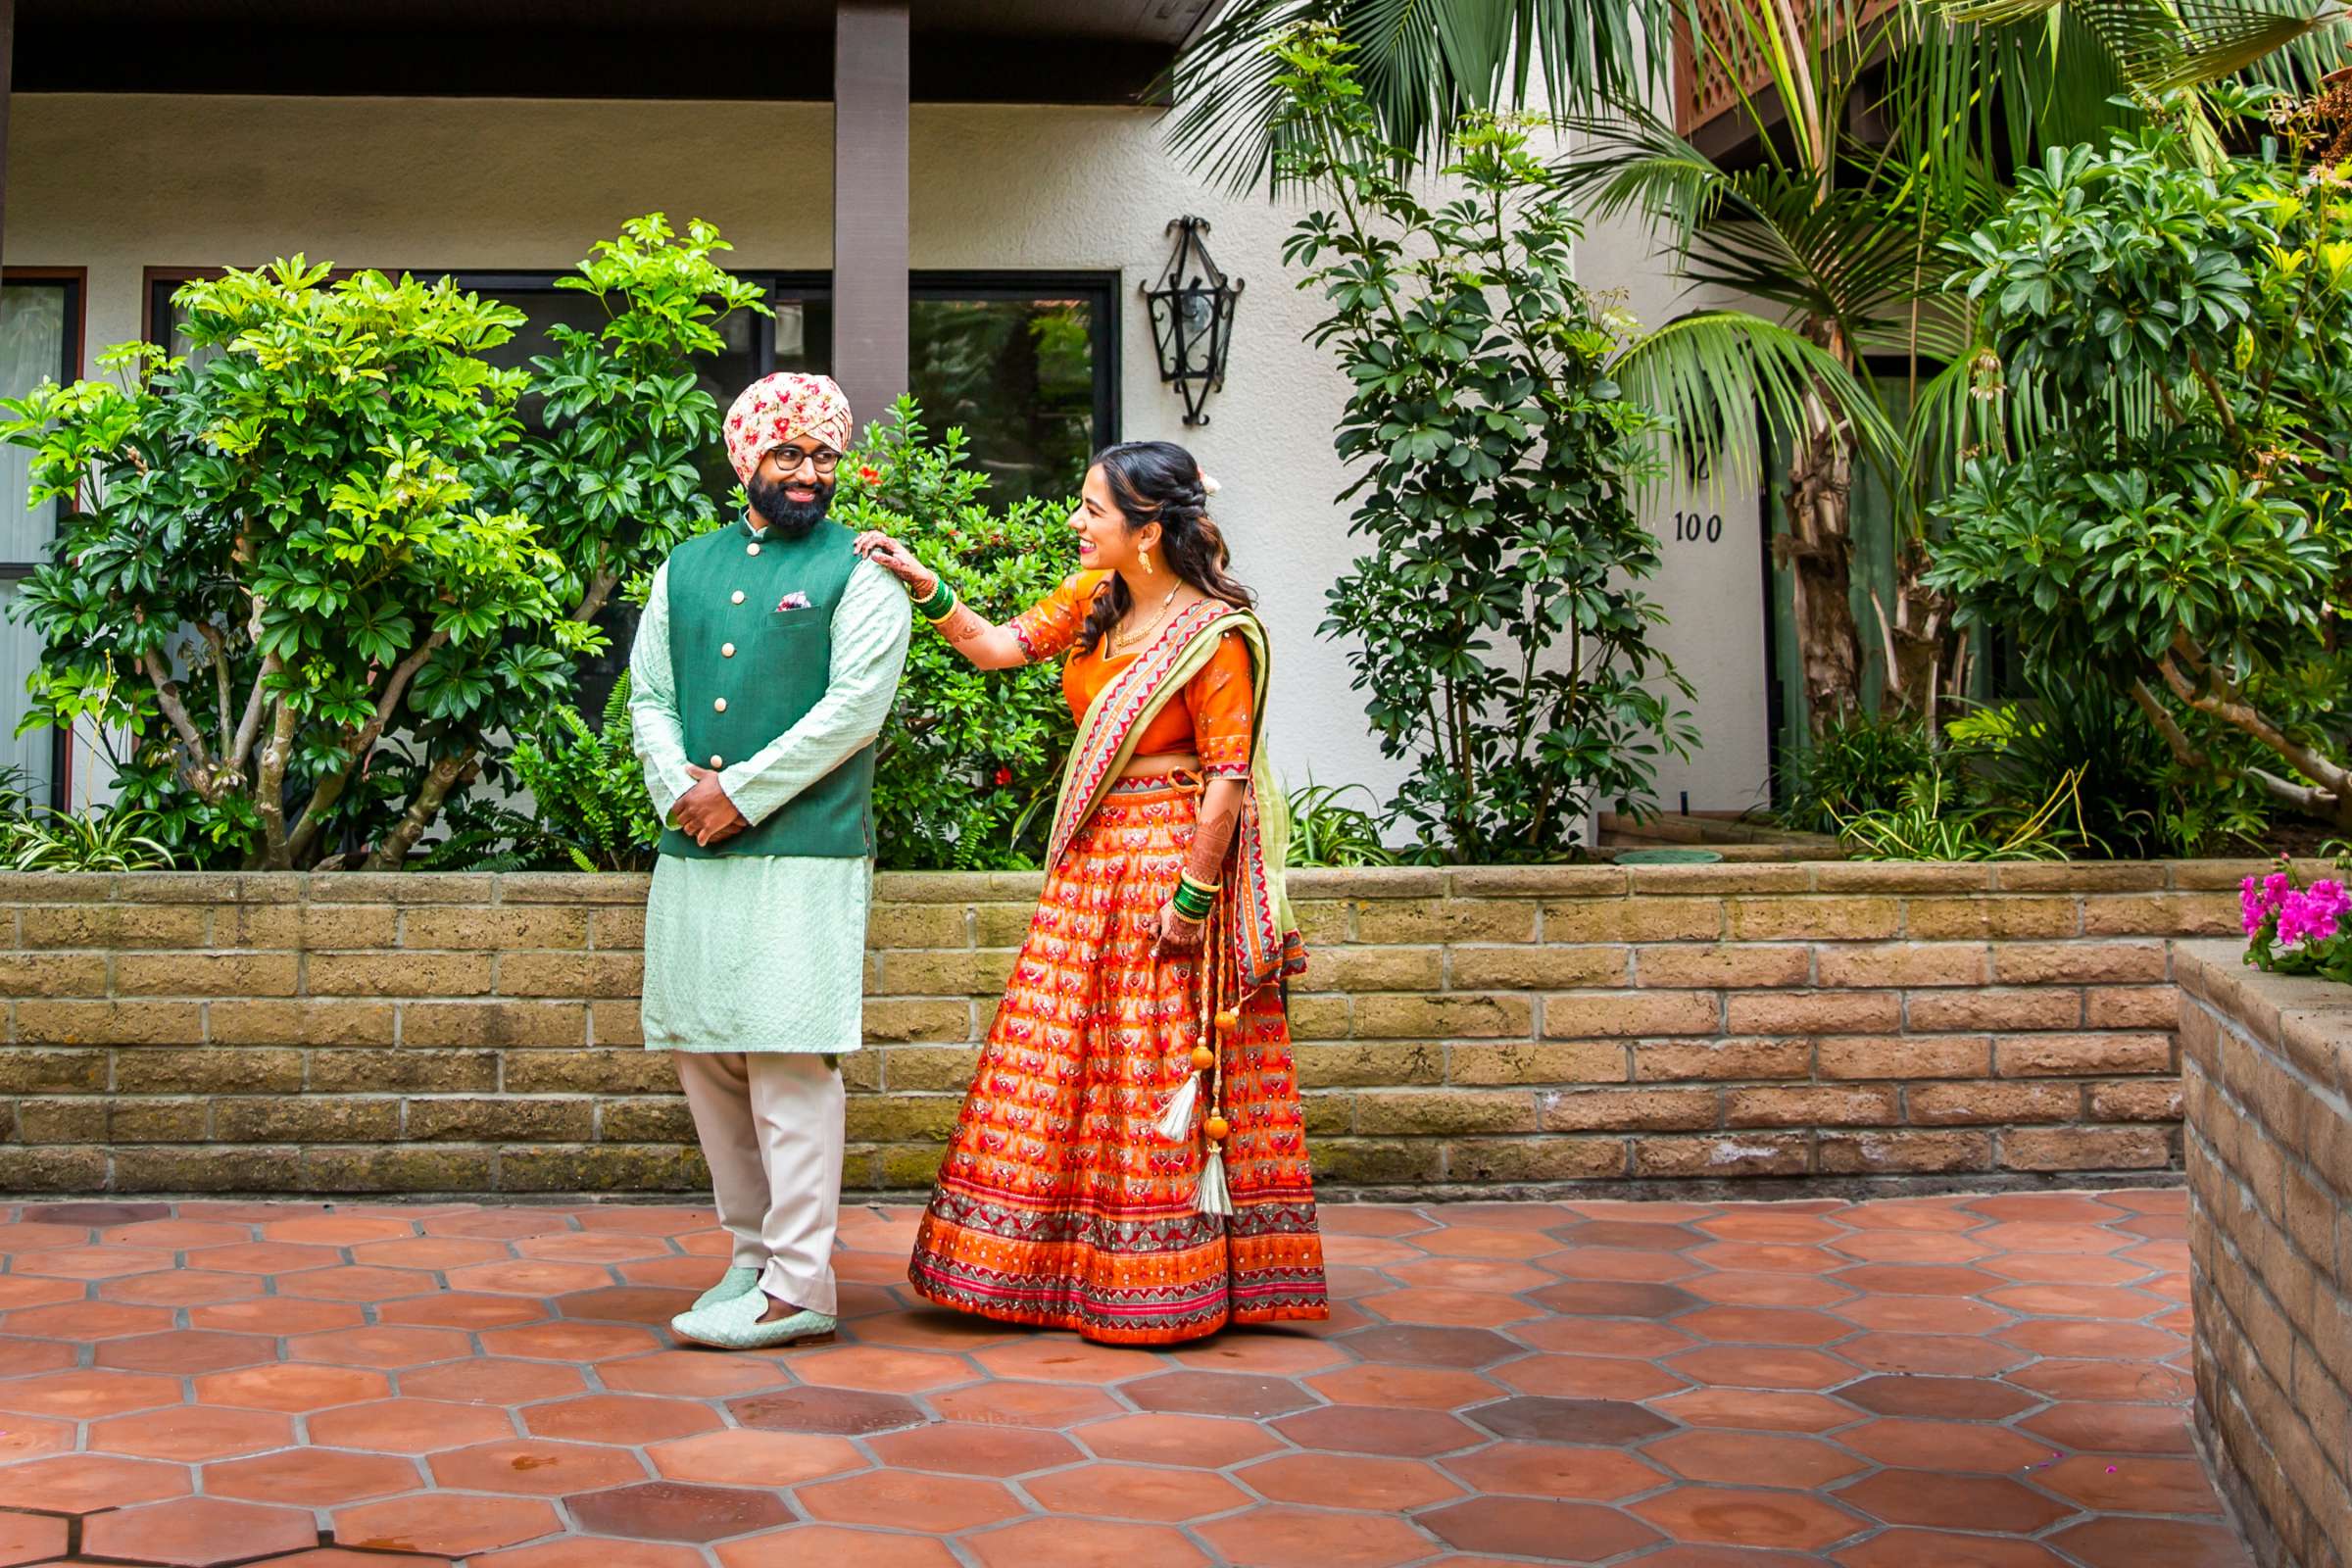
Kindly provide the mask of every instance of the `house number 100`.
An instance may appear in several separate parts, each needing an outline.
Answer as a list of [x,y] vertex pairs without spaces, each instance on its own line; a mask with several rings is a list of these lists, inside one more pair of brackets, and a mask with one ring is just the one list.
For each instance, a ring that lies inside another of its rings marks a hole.
[[1676,512],[1674,518],[1674,537],[1677,542],[1721,542],[1725,522],[1720,514],[1701,515],[1694,513]]

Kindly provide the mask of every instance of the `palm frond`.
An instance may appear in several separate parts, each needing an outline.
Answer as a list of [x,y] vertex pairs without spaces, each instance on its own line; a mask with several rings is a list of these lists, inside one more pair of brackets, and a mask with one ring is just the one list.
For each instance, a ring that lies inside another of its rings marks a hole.
[[1632,342],[1611,366],[1612,374],[1636,400],[1659,411],[1666,422],[1664,438],[1679,472],[1706,475],[1712,484],[1760,467],[1764,457],[1759,426],[1785,432],[1802,429],[1814,395],[1850,430],[1864,458],[1892,479],[1904,471],[1897,431],[1870,390],[1837,358],[1788,326],[1738,310],[1702,310],[1685,314]]
[[1821,189],[1817,176],[1791,166],[1773,165],[1728,172],[1646,109],[1630,109],[1618,117],[1575,122],[1583,150],[1553,167],[1553,177],[1600,220],[1645,214],[1664,219],[1664,238],[1690,286],[1718,288],[1776,305],[1792,316],[1835,321],[1848,341],[1882,343],[1902,333],[1912,301],[1939,287],[1950,268],[1935,251],[1945,230],[1933,214],[1906,211],[1881,189]]
[[1678,247],[1713,215],[1719,203],[1738,194],[1726,185],[1726,172],[1645,104],[1626,104],[1602,116],[1566,117],[1561,124],[1579,151],[1552,164],[1549,173],[1562,190],[1579,200],[1589,220],[1605,220],[1635,214],[1662,216],[1674,230]]
[[2344,13],[2329,0],[1937,0],[1942,14],[1954,22],[1998,24],[2074,20],[2097,42],[2127,85],[2148,94],[2219,80],[2246,70],[2324,25],[2339,21]]
[[1928,497],[1948,493],[1968,458],[2001,437],[1999,413],[1976,387],[1976,368],[1971,357],[1961,355],[1921,385],[1911,403],[1904,433],[1905,448],[1912,456],[1914,484]]
[[1585,109],[1610,98],[1640,98],[1662,80],[1666,51],[1649,49],[1642,39],[1666,37],[1683,0],[1241,0],[1205,30],[1173,68],[1171,84],[1176,110],[1167,141],[1180,160],[1236,193],[1271,183],[1283,131],[1277,128],[1283,98],[1269,43],[1304,22],[1331,24],[1352,52],[1352,64],[1385,143],[1426,164],[1447,149],[1457,119],[1467,111],[1525,107],[1538,96],[1555,113]]

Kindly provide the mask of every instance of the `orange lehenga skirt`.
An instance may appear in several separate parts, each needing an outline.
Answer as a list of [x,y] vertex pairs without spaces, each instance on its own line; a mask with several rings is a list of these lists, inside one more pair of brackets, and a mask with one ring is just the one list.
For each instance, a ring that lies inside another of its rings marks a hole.
[[996,1319],[1070,1329],[1101,1343],[1158,1345],[1198,1339],[1229,1324],[1326,1318],[1328,1310],[1322,1256],[1287,1018],[1276,987],[1263,988],[1246,1004],[1225,1048],[1222,1093],[1231,1217],[1196,1212],[1203,1102],[1184,1140],[1170,1142],[1153,1125],[1187,1075],[1200,1027],[1198,955],[1153,962],[1143,923],[1174,890],[1196,824],[1196,796],[1172,780],[1152,777],[1117,784],[1075,837],[1048,882],[990,1034],[914,1245],[908,1279],[930,1300]]

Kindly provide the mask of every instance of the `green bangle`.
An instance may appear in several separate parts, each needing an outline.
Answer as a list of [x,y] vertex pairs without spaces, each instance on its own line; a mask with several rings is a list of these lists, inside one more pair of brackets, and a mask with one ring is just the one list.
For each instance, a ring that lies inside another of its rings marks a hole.
[[943,575],[936,579],[935,588],[929,595],[914,605],[916,611],[935,623],[953,612],[956,600],[953,589]]
[[1186,879],[1180,881],[1171,901],[1177,910],[1189,919],[1198,920],[1204,917],[1213,908],[1213,896]]

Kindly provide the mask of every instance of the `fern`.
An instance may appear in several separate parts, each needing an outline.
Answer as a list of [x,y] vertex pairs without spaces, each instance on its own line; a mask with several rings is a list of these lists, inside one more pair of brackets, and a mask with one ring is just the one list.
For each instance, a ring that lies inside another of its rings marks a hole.
[[628,716],[629,681],[625,672],[614,686],[594,728],[568,707],[552,710],[538,728],[515,747],[511,760],[518,781],[529,791],[535,809],[531,831],[539,842],[580,871],[650,869],[661,830],[634,748]]

